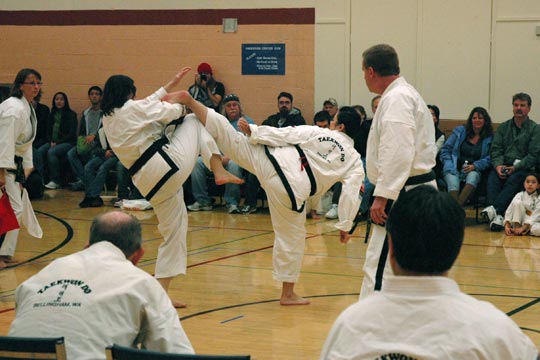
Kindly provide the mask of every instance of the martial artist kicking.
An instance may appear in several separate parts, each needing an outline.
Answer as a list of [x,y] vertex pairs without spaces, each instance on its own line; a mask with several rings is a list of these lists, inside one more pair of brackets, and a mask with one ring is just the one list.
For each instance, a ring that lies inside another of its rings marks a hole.
[[[123,75],[112,75],[106,82],[101,106],[104,114],[103,124],[110,146],[121,162],[128,169],[135,185],[152,205],[159,222],[159,229],[164,239],[158,250],[155,276],[167,292],[173,276],[186,273],[187,259],[186,242],[188,223],[186,207],[184,203],[182,185],[190,174],[200,154],[208,167],[213,171],[216,184],[222,184],[230,182],[243,183],[243,181],[225,170],[222,165],[220,152],[214,140],[194,117],[187,118],[168,136],[163,135],[169,124],[185,115],[185,107],[179,104],[172,104],[159,100],[176,85],[191,68],[185,67],[170,82],[145,99],[134,100],[136,89],[132,79]],[[183,303],[173,300],[174,307],[186,307]]]
[[[282,282],[281,305],[307,305],[310,301],[296,294],[293,288],[300,274],[305,242],[305,223],[306,217],[304,203],[310,196],[323,194],[337,181],[344,183],[338,209],[339,220],[335,226],[340,230],[340,240],[345,243],[349,240],[349,233],[360,204],[359,193],[364,176],[362,164],[359,153],[354,149],[354,138],[359,128],[360,122],[359,115],[351,108],[342,108],[331,124],[329,129],[324,129],[314,126],[301,126],[284,128],[250,125],[241,119],[237,127],[249,137],[236,131],[225,117],[197,102],[185,90],[165,96],[164,101],[179,102],[190,108],[214,138],[222,151],[243,168],[256,175],[266,192],[275,236],[273,252],[273,276],[275,280]],[[185,120],[194,116],[189,114]]]

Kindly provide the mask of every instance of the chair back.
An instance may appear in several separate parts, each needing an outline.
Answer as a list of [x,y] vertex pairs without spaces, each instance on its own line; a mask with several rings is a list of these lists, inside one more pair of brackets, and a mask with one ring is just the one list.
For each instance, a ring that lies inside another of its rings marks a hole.
[[66,360],[66,355],[64,339],[63,337],[55,338],[44,338],[20,337],[0,336],[0,359],[49,359]]
[[166,353],[144,350],[116,345],[114,345],[106,348],[107,360],[249,360],[251,359],[250,355],[212,355],[190,354],[176,354]]

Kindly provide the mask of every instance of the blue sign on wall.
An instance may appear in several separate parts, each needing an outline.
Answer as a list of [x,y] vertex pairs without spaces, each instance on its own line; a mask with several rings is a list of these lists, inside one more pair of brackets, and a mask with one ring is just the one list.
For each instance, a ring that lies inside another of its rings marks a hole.
[[242,44],[242,75],[285,75],[285,43],[277,43],[275,44]]

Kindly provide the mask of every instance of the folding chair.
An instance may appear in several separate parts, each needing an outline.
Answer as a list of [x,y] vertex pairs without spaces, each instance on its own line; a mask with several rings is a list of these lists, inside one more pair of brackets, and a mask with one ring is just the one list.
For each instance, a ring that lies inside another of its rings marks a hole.
[[0,359],[49,359],[66,360],[66,355],[64,337],[54,338],[15,337],[5,336],[0,336]]
[[210,355],[188,354],[174,354],[151,351],[121,346],[115,344],[115,345],[106,348],[106,352],[107,360],[249,360],[251,359],[250,355]]

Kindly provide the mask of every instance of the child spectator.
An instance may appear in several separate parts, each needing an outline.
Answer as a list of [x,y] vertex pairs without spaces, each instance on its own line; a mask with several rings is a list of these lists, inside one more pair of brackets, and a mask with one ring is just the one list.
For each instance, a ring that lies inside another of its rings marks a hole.
[[524,183],[524,190],[515,195],[505,213],[505,221],[504,226],[506,235],[512,236],[515,235],[527,235],[530,230],[532,235],[537,234],[536,236],[540,235],[540,223],[537,222],[540,218],[538,208],[540,204],[539,202],[538,191],[539,180],[537,175],[531,173],[526,176]]

